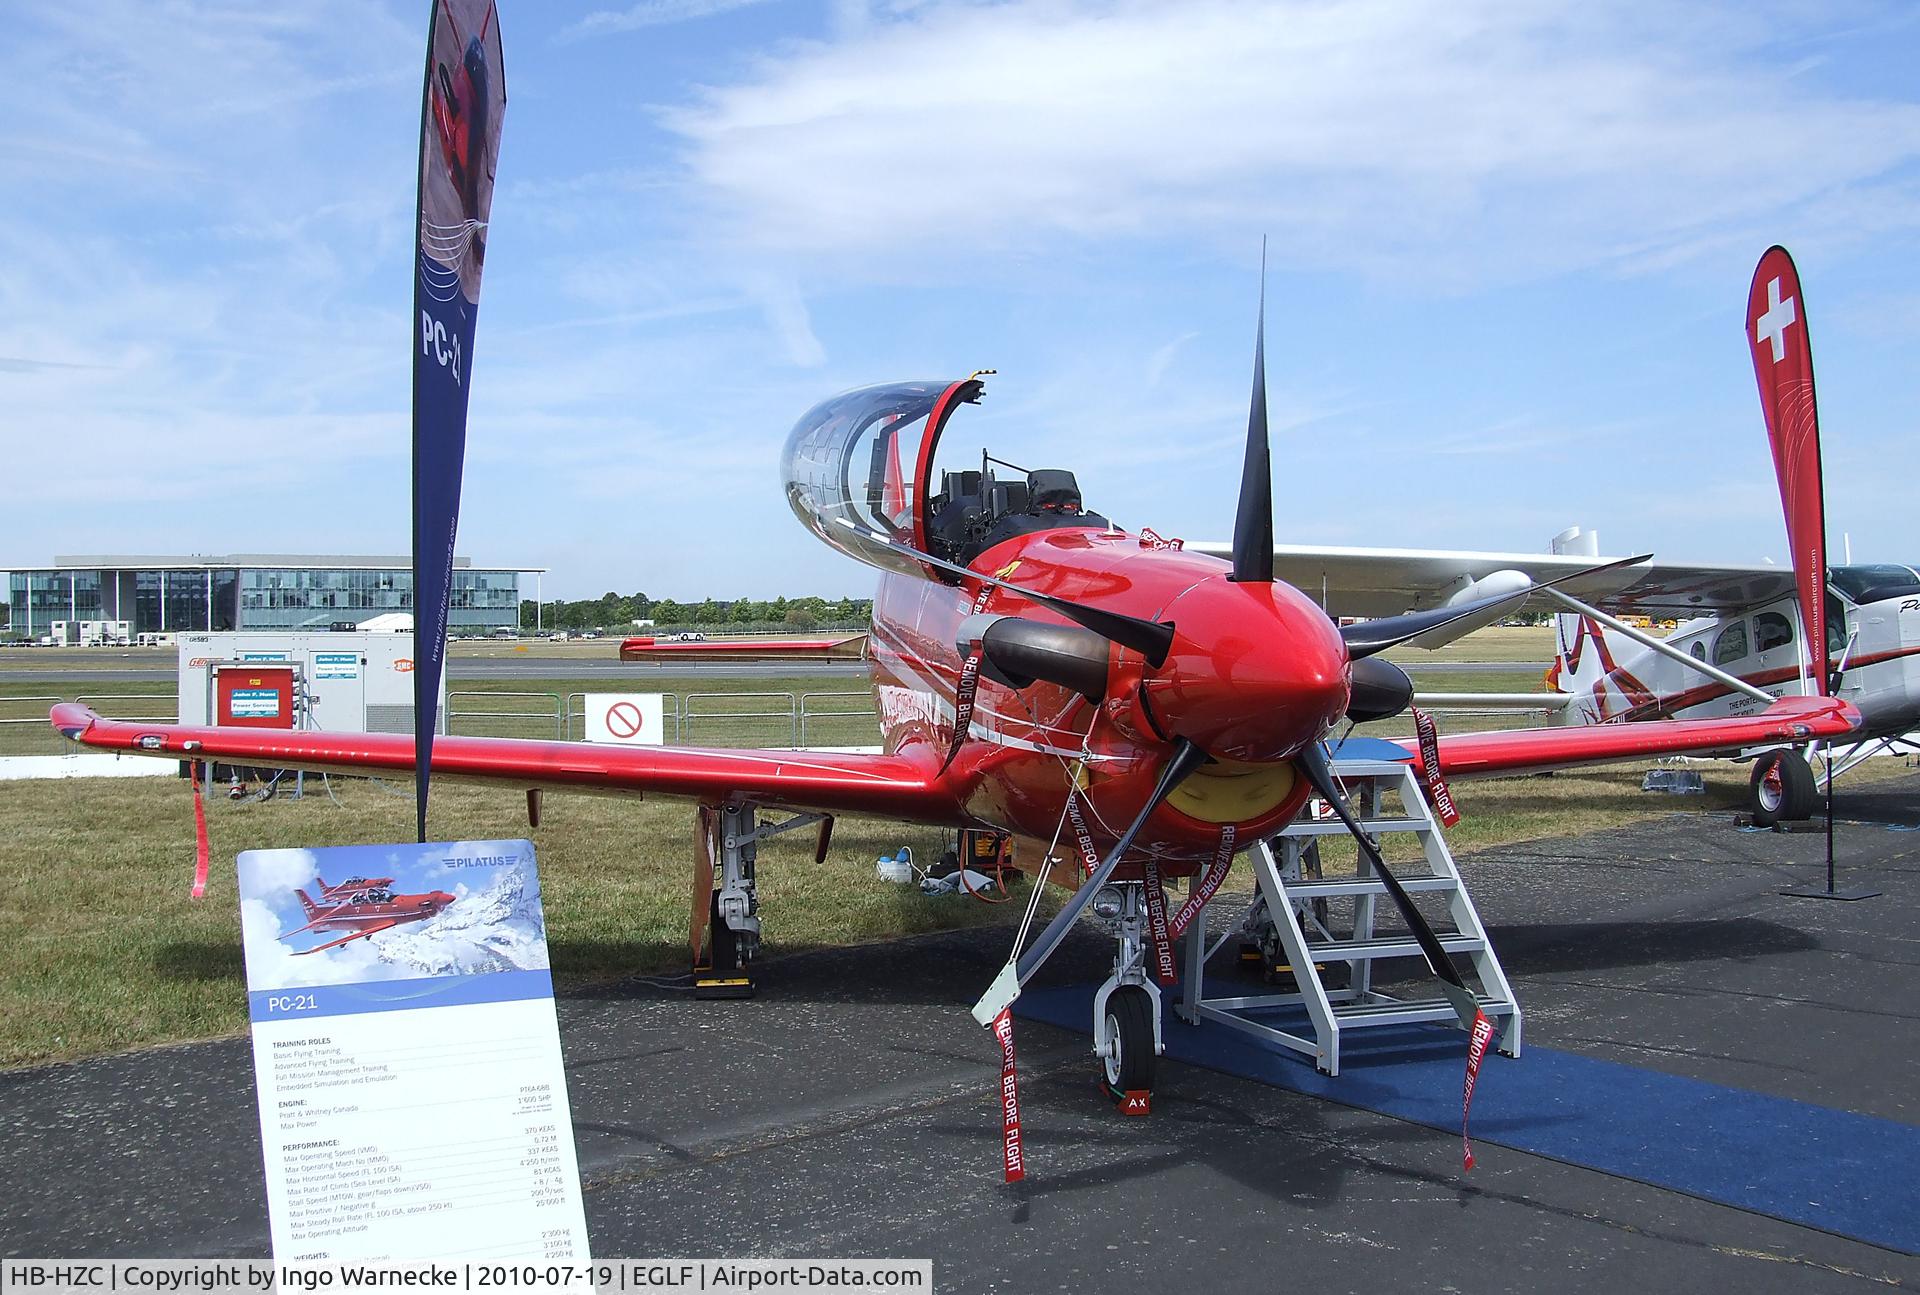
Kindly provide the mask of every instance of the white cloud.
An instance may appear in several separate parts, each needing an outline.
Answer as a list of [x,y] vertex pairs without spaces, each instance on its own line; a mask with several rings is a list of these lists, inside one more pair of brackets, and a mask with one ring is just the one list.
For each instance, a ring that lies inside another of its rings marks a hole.
[[1703,9],[1654,12],[1574,4],[1252,3],[1212,0],[1176,5],[1018,0],[1012,4],[934,4],[900,17],[841,23],[839,40],[797,44],[669,117],[716,226],[752,249],[870,263],[912,255],[1040,254],[1051,243],[1101,236],[1246,241],[1270,231],[1277,261],[1449,281],[1475,275],[1523,276],[1689,248],[1725,229],[1821,196],[1912,227],[1920,204],[1874,188],[1875,177],[1920,153],[1920,105],[1837,98],[1791,70],[1745,59],[1740,40],[1769,25],[1761,15],[1745,28]]
[[568,41],[689,21],[716,15],[763,3],[767,0],[641,0],[627,9],[595,11],[558,33],[556,41]]

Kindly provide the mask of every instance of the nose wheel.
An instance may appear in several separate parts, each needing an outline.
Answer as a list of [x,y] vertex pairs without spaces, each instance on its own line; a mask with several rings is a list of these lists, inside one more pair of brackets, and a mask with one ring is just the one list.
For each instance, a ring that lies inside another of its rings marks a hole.
[[1117,946],[1114,971],[1096,994],[1093,1006],[1094,1052],[1100,1065],[1102,1087],[1123,1115],[1142,1116],[1150,1114],[1150,1095],[1161,1049],[1159,992],[1146,970],[1144,886],[1136,882],[1117,885],[1117,911],[1111,919]]
[[[1109,998],[1104,1011],[1105,1041],[1100,1055],[1105,1089],[1126,1114],[1146,1114],[1157,1063],[1153,998],[1140,986],[1128,985],[1117,988]],[[1129,1108],[1138,1104],[1138,1111]]]

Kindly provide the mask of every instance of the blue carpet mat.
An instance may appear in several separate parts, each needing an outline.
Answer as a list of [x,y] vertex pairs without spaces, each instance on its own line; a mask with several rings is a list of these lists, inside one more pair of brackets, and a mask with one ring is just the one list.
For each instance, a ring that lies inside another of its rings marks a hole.
[[[1474,1141],[1501,1145],[1912,1254],[1920,1252],[1920,1127],[1529,1045],[1518,1060],[1490,1054],[1482,1067],[1473,1104]],[[1453,1028],[1426,1026],[1366,1029],[1343,1036],[1341,1076],[1325,1077],[1304,1056],[1257,1042],[1221,1025],[1185,1025],[1168,1009],[1165,1027],[1167,1057],[1458,1134],[1466,1036]],[[1016,1003],[1016,1015],[1090,1033],[1093,985],[1031,990]],[[1311,1036],[1304,1012],[1275,1012],[1271,1024]]]

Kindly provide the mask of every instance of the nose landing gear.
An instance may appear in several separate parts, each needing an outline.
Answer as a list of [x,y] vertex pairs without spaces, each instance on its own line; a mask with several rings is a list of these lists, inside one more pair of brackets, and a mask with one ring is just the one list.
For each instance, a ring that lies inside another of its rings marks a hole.
[[1149,1115],[1158,1056],[1164,1049],[1161,1024],[1161,993],[1148,969],[1146,954],[1147,928],[1145,889],[1142,882],[1115,883],[1096,910],[1105,915],[1108,908],[1117,946],[1113,972],[1096,993],[1093,1004],[1093,1052],[1100,1063],[1102,1088],[1125,1116]]

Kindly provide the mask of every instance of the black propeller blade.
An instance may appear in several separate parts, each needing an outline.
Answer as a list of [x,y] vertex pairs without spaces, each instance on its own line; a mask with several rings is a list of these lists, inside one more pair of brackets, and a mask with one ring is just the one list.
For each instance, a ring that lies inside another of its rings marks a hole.
[[1376,870],[1401,916],[1460,1019],[1463,1028],[1471,1032],[1480,1009],[1476,999],[1433,930],[1389,868],[1372,838],[1364,831],[1334,781],[1323,748],[1315,742],[1301,751],[1295,760],[1317,794],[1331,806]]
[[862,543],[876,544],[944,571],[1010,591],[1055,611],[1114,642],[1138,652],[1156,669],[1163,665],[1170,650],[1175,626],[1170,622],[1157,622],[1079,604],[1063,598],[1030,590],[996,577],[949,562],[857,526],[843,518],[836,518],[838,522],[859,534]]
[[1457,606],[1376,619],[1341,627],[1340,633],[1347,646],[1350,659],[1357,660],[1368,657],[1428,632],[1477,614],[1492,606],[1526,598],[1538,592],[1591,575],[1651,561],[1652,554],[1623,559],[1574,572],[1548,581],[1538,582],[1521,591],[1478,600]]
[[1108,880],[1146,821],[1174,789],[1209,758],[1196,744],[1182,738],[1175,740],[1173,752],[1146,804],[1092,875],[1088,877],[1026,952],[1018,960],[1016,972],[1019,983],[1023,986],[1054,951],[1093,896]]
[[1271,472],[1264,364],[1264,301],[1266,246],[1263,238],[1259,319],[1257,323],[1253,386],[1247,437],[1233,539],[1233,582],[1270,583],[1274,580],[1274,554],[1271,491]]

